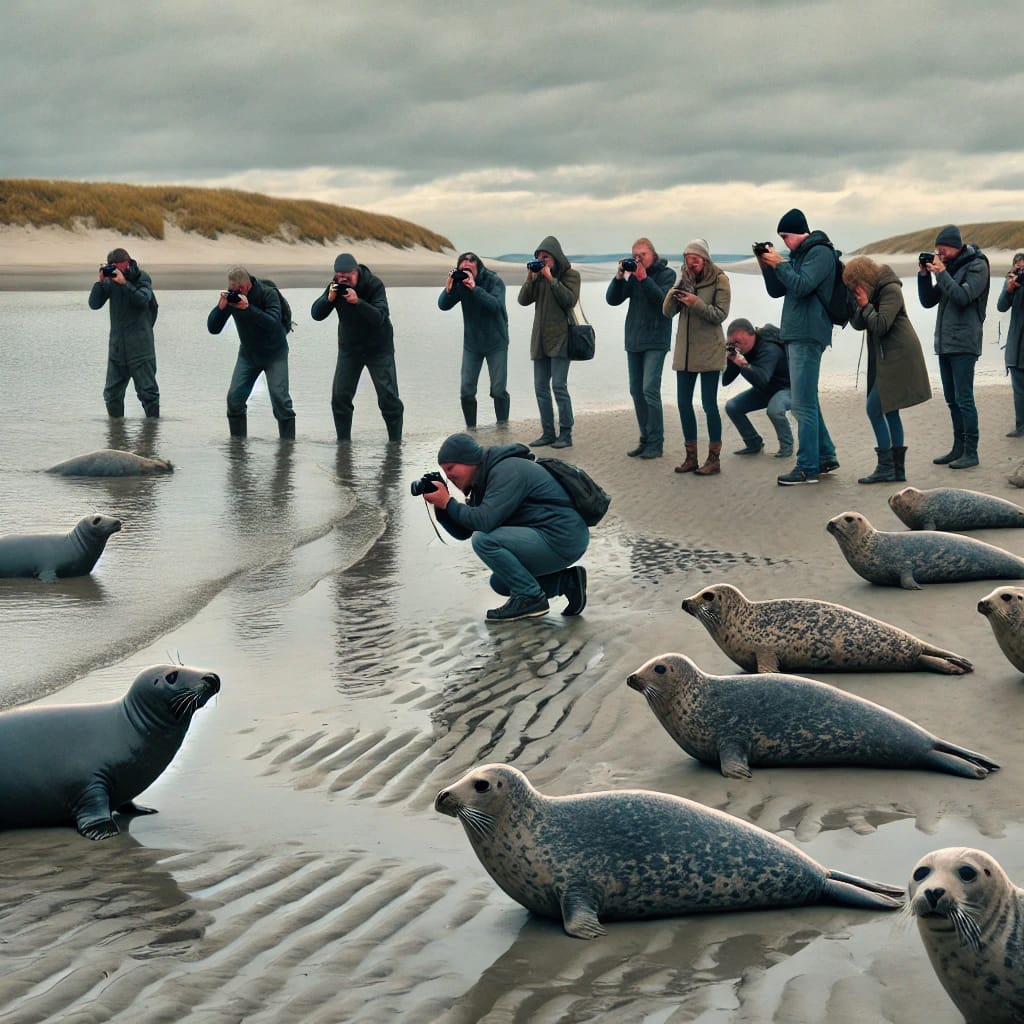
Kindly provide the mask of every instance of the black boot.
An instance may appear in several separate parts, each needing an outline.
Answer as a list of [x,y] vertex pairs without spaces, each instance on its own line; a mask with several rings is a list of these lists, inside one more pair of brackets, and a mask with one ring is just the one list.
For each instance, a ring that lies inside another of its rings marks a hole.
[[160,416],[160,409],[159,402],[155,402],[146,407],[144,411],[147,418],[154,419],[158,419]]
[[873,473],[869,476],[857,479],[859,484],[871,484],[885,482],[893,482],[895,478],[893,448],[876,448],[877,458],[877,466]]
[[247,437],[247,417],[245,413],[241,415],[228,415],[228,419],[230,436],[235,437]]
[[475,429],[477,425],[477,402],[475,398],[461,398],[461,406],[467,429]]
[[288,419],[278,420],[279,434],[280,439],[295,440],[296,423],[295,417]]
[[933,464],[940,465],[946,465],[960,458],[964,452],[964,440],[962,436],[956,436],[951,450],[944,455],[933,459]]
[[978,450],[978,434],[972,435],[965,435],[964,440],[963,451],[960,457],[949,463],[949,468],[954,469],[960,469],[971,468],[979,465]]
[[498,424],[504,424],[508,422],[510,411],[510,396],[506,393],[502,396],[493,398],[496,420]]
[[551,447],[558,449],[572,447],[572,436],[571,431],[562,430],[556,439],[552,442]]
[[111,418],[123,418],[124,414],[124,405],[123,401],[109,401],[105,403],[108,414]]
[[402,441],[403,429],[403,415],[385,421],[387,429],[389,442],[398,443]]
[[628,457],[638,457],[644,451],[647,446],[647,442],[645,437],[642,435],[638,441],[637,446],[630,450],[626,453]]
[[906,446],[894,446],[892,449],[893,454],[894,472],[894,481],[899,482],[906,482],[905,464]]
[[337,438],[338,442],[349,442],[351,438],[352,413],[334,413],[333,415]]

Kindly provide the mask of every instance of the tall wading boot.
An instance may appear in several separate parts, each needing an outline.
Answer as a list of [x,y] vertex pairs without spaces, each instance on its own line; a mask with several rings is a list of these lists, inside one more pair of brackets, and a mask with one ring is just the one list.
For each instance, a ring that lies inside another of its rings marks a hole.
[[722,446],[722,442],[711,442],[709,445],[709,450],[707,458],[703,465],[695,470],[695,475],[712,475],[720,473],[720,455]]
[[123,418],[124,414],[124,405],[123,401],[109,401],[105,403],[107,411],[109,417],[114,418]]
[[964,441],[963,452],[960,457],[949,463],[949,469],[963,469],[975,467],[979,465],[978,451],[978,444],[979,436],[976,434],[964,434]]
[[895,473],[893,448],[876,448],[877,460],[876,468],[871,475],[858,479],[858,484],[871,484],[885,482],[894,482],[896,478]]
[[947,465],[960,458],[964,452],[964,438],[961,436],[955,436],[952,449],[944,455],[933,459],[933,464],[940,465]]
[[247,437],[247,417],[245,413],[241,415],[228,415],[229,431],[231,437]]
[[894,472],[894,481],[899,482],[906,482],[905,463],[905,459],[907,448],[906,446],[894,446],[892,449],[893,454]]
[[158,419],[160,416],[160,409],[159,402],[149,404],[145,409],[145,414],[147,418],[154,419]]
[[696,471],[699,465],[697,451],[698,446],[696,441],[691,442],[687,441],[684,444],[686,455],[684,462],[674,468],[674,472],[679,473],[686,473]]
[[461,398],[461,405],[467,429],[475,429],[477,425],[477,402],[475,398]]
[[389,442],[398,443],[402,442],[403,428],[403,414],[386,420],[386,424]]
[[293,416],[292,418],[280,420],[278,421],[279,435],[280,439],[295,440],[296,421]]
[[503,396],[493,398],[496,420],[498,424],[507,424],[510,413],[510,396],[506,394]]
[[334,413],[333,415],[337,438],[338,442],[349,442],[351,437],[352,413],[344,414]]

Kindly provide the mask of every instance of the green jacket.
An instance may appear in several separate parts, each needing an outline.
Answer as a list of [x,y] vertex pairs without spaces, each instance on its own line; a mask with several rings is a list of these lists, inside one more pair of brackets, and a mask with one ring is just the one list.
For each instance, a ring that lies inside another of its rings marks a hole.
[[553,281],[549,283],[544,276],[538,276],[523,283],[518,296],[518,301],[521,306],[536,305],[531,338],[531,359],[536,360],[546,357],[565,357],[567,353],[568,325],[568,315],[579,298],[581,282],[579,273],[572,269],[557,238],[548,235],[540,244],[534,252],[546,251],[554,257],[555,265],[552,271]]
[[677,286],[696,293],[698,300],[691,308],[680,303],[671,288],[666,294],[662,306],[664,317],[671,318],[679,313],[672,366],[673,371],[703,372],[724,370],[726,365],[725,336],[722,324],[728,315],[731,303],[731,287],[728,276],[712,260],[707,260],[700,281],[695,280],[684,263]]
[[88,300],[90,308],[97,310],[109,301],[110,305],[109,359],[128,366],[156,358],[150,301],[153,295],[151,277],[132,260],[125,277],[126,283],[120,286],[107,278],[92,285]]

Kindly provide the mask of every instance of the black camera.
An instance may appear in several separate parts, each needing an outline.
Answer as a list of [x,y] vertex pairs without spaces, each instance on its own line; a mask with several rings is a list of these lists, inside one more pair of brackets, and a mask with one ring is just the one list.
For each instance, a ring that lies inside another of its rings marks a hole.
[[349,285],[335,281],[331,286],[334,290],[337,297],[344,297],[353,289]]
[[772,250],[774,245],[771,242],[765,241],[752,244],[752,250],[755,255],[762,255]]
[[113,278],[117,272],[118,269],[116,265],[111,263],[102,266],[101,269],[102,275],[107,278]]
[[631,257],[627,257],[620,260],[621,269],[626,272],[635,272],[638,266],[638,262],[636,258]]
[[1019,286],[1024,286],[1024,268],[1019,268],[1014,270],[1013,272],[1016,282]]
[[412,482],[410,488],[412,496],[420,496],[428,493],[432,493],[438,490],[437,483],[442,482],[444,478],[440,472],[433,471],[425,474],[418,480]]
[[937,259],[937,254],[933,252],[921,252],[918,257],[920,266],[924,266],[925,264],[932,263]]
[[726,342],[725,349],[728,354],[736,354],[738,350],[736,344],[731,342]]
[[463,269],[456,268],[452,270],[449,276],[454,283],[465,281],[470,276],[469,272]]
[[527,262],[526,266],[528,271],[535,273],[543,271],[545,265],[544,260],[534,259]]
[[238,304],[242,294],[238,289],[228,289],[225,294],[225,299],[228,304]]

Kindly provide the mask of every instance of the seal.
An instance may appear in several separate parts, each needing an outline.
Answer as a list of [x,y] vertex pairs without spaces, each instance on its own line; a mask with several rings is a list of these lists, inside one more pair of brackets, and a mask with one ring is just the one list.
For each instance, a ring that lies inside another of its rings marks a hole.
[[1024,508],[1004,499],[976,491],[951,488],[936,488],[928,490],[907,487],[888,497],[888,504],[899,519],[912,530],[949,531],[966,531],[991,528],[1024,528]]
[[995,858],[981,850],[957,847],[935,850],[920,859],[912,872],[907,909],[917,920],[919,933],[937,977],[968,1024],[1018,1024],[1024,1020],[1024,890],[1013,883]]
[[130,814],[156,813],[132,803],[134,797],[149,787],[168,766],[184,740],[194,712],[220,690],[220,678],[213,672],[179,665],[159,665],[142,670],[122,699],[103,703],[18,708],[0,713],[0,829],[58,826],[73,823],[83,836],[96,841],[119,834],[113,811]]
[[690,756],[718,768],[726,778],[750,778],[754,767],[837,764],[887,768],[933,770],[973,779],[985,778],[1001,766],[984,756],[941,739],[894,711],[819,681],[793,675],[762,673],[754,675],[712,675],[703,673],[687,656],[668,652],[650,660],[627,677],[627,685],[644,696],[652,712],[675,742]]
[[897,585],[907,589],[920,589],[920,583],[943,583],[987,579],[1024,579],[1024,560],[996,546],[958,535],[932,531],[901,533],[876,531],[863,515],[850,510],[828,521],[827,529],[835,537],[844,556],[854,571],[869,582],[880,585]]
[[1024,588],[1005,586],[994,590],[980,601],[977,606],[978,612],[987,617],[1001,651],[1015,668],[1024,674]]
[[83,518],[68,534],[23,534],[0,537],[0,578],[36,578],[50,582],[60,578],[88,575],[102,555],[109,536],[121,530],[121,520],[104,515],[96,514]]
[[494,881],[509,896],[535,914],[561,921],[567,934],[587,940],[606,933],[600,922],[705,912],[828,903],[870,909],[899,909],[904,890],[828,869],[785,840],[743,820],[692,801],[665,794],[638,790],[549,797],[534,789],[524,774],[510,765],[489,764],[471,770],[454,785],[437,793],[435,810],[460,819],[474,852]]
[[736,586],[720,583],[705,588],[682,602],[682,609],[702,623],[721,650],[747,672],[810,671],[928,671],[956,676],[973,671],[973,665],[968,659],[930,644],[897,627],[843,606],[813,599],[778,599],[750,602]]
[[113,449],[101,449],[73,457],[47,469],[47,473],[64,476],[109,477],[137,476],[173,473],[173,464],[165,459],[144,457],[132,452]]

